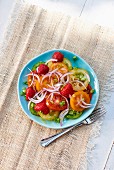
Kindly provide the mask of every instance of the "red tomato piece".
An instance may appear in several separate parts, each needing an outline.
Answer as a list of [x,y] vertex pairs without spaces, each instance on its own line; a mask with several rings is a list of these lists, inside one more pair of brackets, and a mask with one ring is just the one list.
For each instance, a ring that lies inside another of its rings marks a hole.
[[67,83],[60,92],[61,94],[67,98],[69,98],[69,95],[72,95],[74,92],[72,85],[69,83]]
[[67,104],[64,97],[59,94],[55,93],[54,92],[52,100],[51,97],[48,97],[46,100],[46,105],[47,105],[49,109],[59,111],[63,110],[67,108]]
[[91,88],[90,84],[88,84],[87,89],[88,90],[84,90],[88,95],[89,93],[90,101],[92,98],[92,93],[90,91],[92,90],[92,86]]
[[35,91],[32,87],[28,87],[26,90],[26,100],[30,101],[29,100],[29,98],[31,98],[35,95]]
[[49,71],[49,67],[48,66],[44,64],[40,64],[40,66],[38,68],[38,73],[39,75],[48,73]]
[[58,62],[62,62],[64,57],[64,56],[61,52],[57,51],[59,52],[55,52],[52,57],[53,59],[57,59]]
[[34,110],[38,112],[39,111],[43,112],[44,115],[45,113],[45,115],[49,113],[49,109],[46,104],[46,99],[45,99],[41,102],[36,104],[34,108]]

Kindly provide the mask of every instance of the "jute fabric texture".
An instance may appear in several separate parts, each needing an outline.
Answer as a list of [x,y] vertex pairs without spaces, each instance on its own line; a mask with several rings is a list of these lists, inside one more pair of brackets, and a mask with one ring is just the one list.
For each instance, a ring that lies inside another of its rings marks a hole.
[[[39,7],[28,4],[16,4],[12,13],[9,24],[6,31],[3,43],[1,44],[0,51],[0,121],[1,125],[0,136],[0,156],[1,160],[0,169],[3,170],[68,170],[79,170],[81,162],[87,160],[83,160],[86,152],[88,141],[90,137],[91,130],[95,126],[84,126],[74,130],[69,134],[64,136],[48,147],[44,148],[39,145],[41,139],[58,132],[57,130],[50,129],[43,127],[32,121],[24,114],[19,104],[17,94],[17,82],[20,71],[27,62],[35,56],[48,50],[56,48],[66,49],[76,53],[85,59],[95,71],[98,77],[100,85],[100,97],[99,101],[102,101],[104,92],[107,93],[108,86],[106,84],[111,67],[113,63],[114,53],[114,31],[97,25],[94,25],[83,20],[44,10]],[[84,170],[88,169],[85,165]]]

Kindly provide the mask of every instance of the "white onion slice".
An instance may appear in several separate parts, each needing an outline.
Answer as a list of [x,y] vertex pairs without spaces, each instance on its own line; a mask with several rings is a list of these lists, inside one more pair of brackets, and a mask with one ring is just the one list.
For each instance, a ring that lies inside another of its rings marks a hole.
[[57,61],[57,59],[50,59],[44,64],[46,64],[51,61]]

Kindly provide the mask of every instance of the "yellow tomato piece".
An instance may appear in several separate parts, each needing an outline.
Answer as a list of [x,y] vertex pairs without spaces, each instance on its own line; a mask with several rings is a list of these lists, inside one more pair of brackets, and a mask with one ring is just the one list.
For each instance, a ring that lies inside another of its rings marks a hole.
[[65,64],[61,62],[56,62],[58,63],[52,63],[50,67],[50,71],[57,69],[58,69],[58,72],[61,72],[59,73],[64,74],[68,72],[68,68]]
[[59,111],[52,111],[51,109],[50,113],[46,114],[46,115],[41,112],[38,112],[38,114],[42,119],[47,120],[51,120],[49,121],[55,120],[55,117],[56,119],[59,115]]
[[90,103],[90,99],[89,94],[85,93],[87,92],[81,91],[77,91],[79,92],[75,92],[70,99],[70,105],[73,110],[78,111],[82,111],[86,108],[81,107],[80,104],[80,103],[83,104],[81,102],[79,103],[80,98],[82,98],[84,101],[85,102],[89,104]]

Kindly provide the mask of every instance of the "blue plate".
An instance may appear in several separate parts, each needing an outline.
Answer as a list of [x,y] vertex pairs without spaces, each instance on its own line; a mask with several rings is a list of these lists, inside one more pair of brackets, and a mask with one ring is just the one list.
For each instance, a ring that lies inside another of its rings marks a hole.
[[[18,81],[18,96],[20,104],[23,110],[28,117],[35,122],[39,124],[48,128],[58,129],[65,128],[69,127],[82,121],[88,117],[91,114],[95,107],[97,103],[99,95],[99,85],[97,77],[95,73],[88,63],[86,61],[76,54],[73,53],[69,51],[61,49],[55,49],[53,50],[47,51],[29,61],[22,70],[19,76]],[[70,60],[72,64],[73,67],[83,68],[83,69],[87,70],[90,76],[90,84],[93,89],[95,89],[95,91],[92,97],[91,103],[93,104],[93,107],[90,108],[84,111],[82,115],[77,119],[72,120],[70,119],[64,120],[63,126],[60,126],[60,124],[53,121],[50,121],[44,120],[37,116],[32,115],[30,111],[29,112],[28,107],[27,103],[28,103],[23,96],[20,96],[21,91],[24,86],[26,87],[27,86],[22,83],[27,80],[26,79],[25,75],[29,73],[30,72],[28,69],[28,68],[32,69],[33,65],[40,61],[46,61],[52,58],[53,53],[57,51],[59,51],[64,54],[64,56]],[[73,60],[73,55],[74,57],[76,55],[77,57],[76,61]]]

